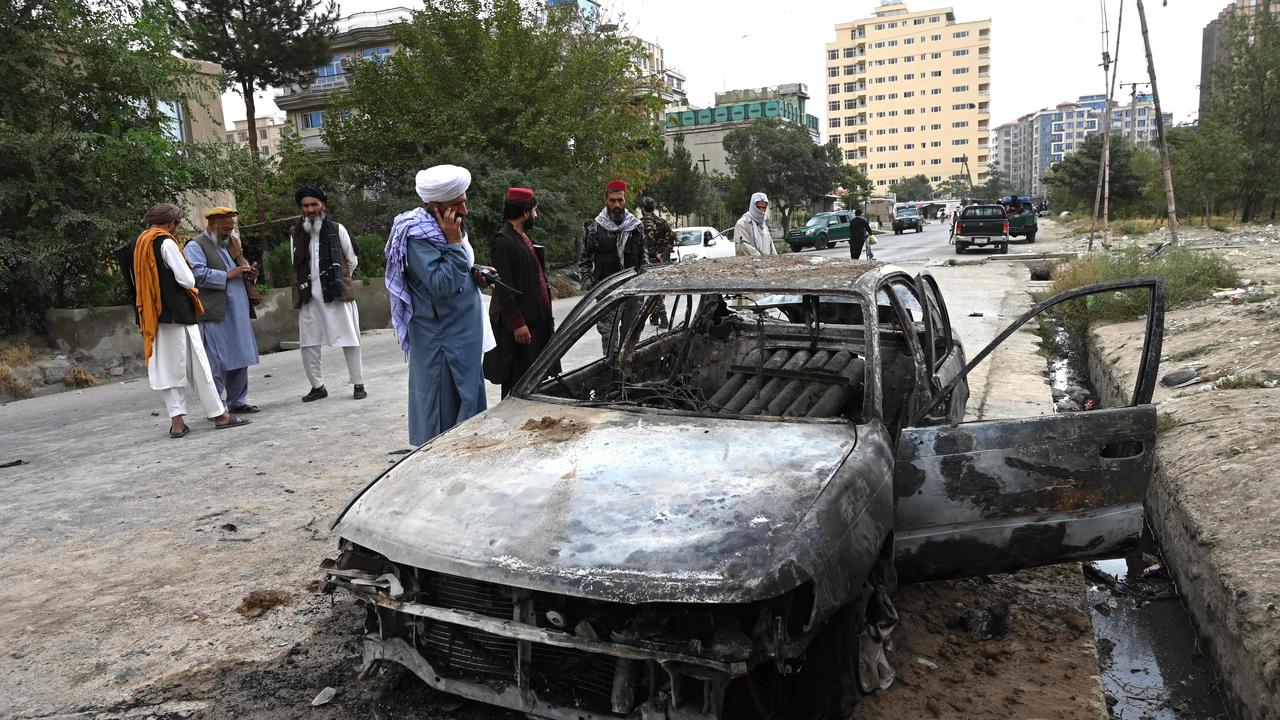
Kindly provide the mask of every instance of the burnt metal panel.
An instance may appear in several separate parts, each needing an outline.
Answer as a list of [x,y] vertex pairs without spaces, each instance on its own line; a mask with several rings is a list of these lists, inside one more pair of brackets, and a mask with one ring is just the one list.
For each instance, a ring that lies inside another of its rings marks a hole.
[[[576,407],[511,398],[437,438],[401,462],[356,499],[334,527],[340,536],[400,564],[529,589],[626,602],[748,602],[779,595],[828,571],[809,547],[817,534],[844,533],[868,508],[847,506],[853,497],[865,505],[877,496],[867,489],[884,485],[882,496],[891,498],[889,445],[854,453],[859,427],[847,422],[801,420],[712,418],[673,413]],[[884,504],[874,522],[887,534],[891,506]]]
[[1114,553],[1136,538],[1141,528],[1142,503],[1153,468],[1156,414],[1154,406],[1143,406],[946,426],[908,428],[900,435],[895,472],[895,526],[898,570],[903,579],[914,580],[1000,572]]

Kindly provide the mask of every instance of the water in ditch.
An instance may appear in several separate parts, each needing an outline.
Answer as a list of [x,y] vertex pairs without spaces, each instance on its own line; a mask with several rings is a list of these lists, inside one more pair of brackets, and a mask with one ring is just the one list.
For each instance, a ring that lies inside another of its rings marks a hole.
[[[1199,651],[1198,638],[1155,539],[1148,530],[1144,535],[1142,546],[1127,557],[1085,563],[1086,593],[1091,612],[1100,668],[1110,715],[1118,720],[1229,720],[1211,662]],[[1096,405],[1097,397],[1089,380],[1083,347],[1059,324],[1051,322],[1041,327],[1049,362],[1048,375],[1057,412],[1087,411]]]

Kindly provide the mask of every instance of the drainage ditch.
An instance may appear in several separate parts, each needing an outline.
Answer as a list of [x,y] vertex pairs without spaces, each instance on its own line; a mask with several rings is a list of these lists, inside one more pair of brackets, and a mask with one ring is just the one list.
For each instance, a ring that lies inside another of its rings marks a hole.
[[[1139,548],[1126,557],[1085,563],[1086,591],[1110,717],[1120,720],[1229,720],[1212,664],[1199,649],[1199,640],[1156,541],[1147,528]],[[1085,347],[1052,317],[1041,324],[1042,350],[1048,361],[1048,376],[1056,412],[1088,411],[1098,405],[1098,396],[1089,378]]]

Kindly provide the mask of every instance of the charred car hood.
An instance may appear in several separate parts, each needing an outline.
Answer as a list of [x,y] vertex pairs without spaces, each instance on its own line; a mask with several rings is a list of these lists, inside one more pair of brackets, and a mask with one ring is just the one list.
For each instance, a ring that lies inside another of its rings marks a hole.
[[396,465],[359,495],[335,524],[336,533],[393,561],[428,570],[524,588],[626,602],[747,602],[787,591],[805,579],[794,563],[793,538],[830,479],[855,445],[856,427],[851,424],[713,418],[578,407],[512,398],[439,437]]

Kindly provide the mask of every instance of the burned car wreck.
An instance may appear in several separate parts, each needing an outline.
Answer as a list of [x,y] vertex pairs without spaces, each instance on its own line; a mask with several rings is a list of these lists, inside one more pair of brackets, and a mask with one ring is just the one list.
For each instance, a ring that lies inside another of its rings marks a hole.
[[[336,521],[339,555],[323,564],[327,588],[348,591],[365,604],[365,670],[384,660],[398,663],[441,691],[543,717],[594,720],[625,718],[847,717],[863,695],[892,681],[882,643],[897,621],[891,599],[896,582],[999,572],[1114,553],[1136,540],[1142,524],[1142,499],[1151,470],[1156,416],[1150,404],[1163,324],[1163,289],[1155,279],[1088,288],[1040,303],[967,365],[935,279],[878,263],[786,257],[734,258],[621,273],[596,285],[564,321],[544,354],[504,402],[425,444],[357,493]],[[1036,313],[1074,296],[1129,288],[1151,293],[1144,368],[1131,405],[1074,414],[964,423],[968,370]],[[599,359],[544,380],[548,369],[580,342],[599,348],[595,327],[602,319],[619,328],[619,340]],[[644,321],[662,303],[670,309],[671,328],[652,328]]]

